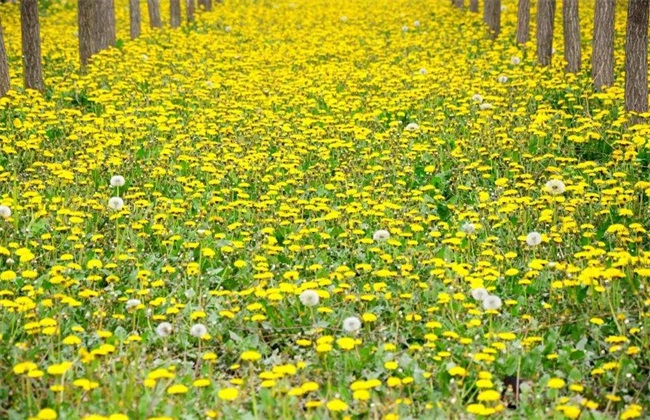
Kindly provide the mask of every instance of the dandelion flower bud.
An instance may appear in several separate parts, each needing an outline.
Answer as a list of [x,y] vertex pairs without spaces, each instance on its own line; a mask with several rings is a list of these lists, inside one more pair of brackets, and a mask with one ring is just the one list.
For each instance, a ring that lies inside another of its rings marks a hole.
[[499,309],[502,305],[502,301],[501,300],[498,296],[494,295],[490,295],[483,299],[483,306],[485,310],[495,310]]
[[155,330],[157,335],[161,337],[167,337],[172,334],[173,330],[173,329],[172,325],[168,322],[162,322],[157,326]]
[[124,204],[123,200],[119,197],[111,197],[108,202],[108,207],[114,210],[118,211],[122,209],[124,205]]
[[205,325],[198,323],[200,324],[194,324],[190,329],[190,333],[192,336],[200,338],[207,334],[207,329]]
[[554,195],[559,195],[564,193],[566,188],[564,182],[560,180],[553,179],[548,181],[545,185],[545,189],[549,194]]
[[124,177],[119,175],[114,175],[116,176],[111,177],[110,182],[110,186],[113,187],[121,187],[121,186],[125,185],[125,179]]
[[387,230],[381,229],[376,231],[375,231],[373,235],[373,240],[377,242],[381,242],[386,240],[390,238],[390,234]]
[[305,290],[300,294],[299,298],[303,305],[308,306],[313,306],[318,305],[320,298],[317,292],[313,290]]
[[489,295],[488,291],[484,288],[477,288],[472,290],[471,289],[471,294],[474,299],[480,301],[484,301]]
[[473,234],[476,232],[476,228],[474,224],[470,222],[465,222],[461,227],[461,231],[467,234]]
[[0,217],[7,218],[11,216],[12,215],[12,211],[11,210],[8,206],[2,205],[0,205]]
[[141,301],[138,299],[131,299],[126,302],[126,310],[128,311],[136,307],[141,304]]
[[408,124],[407,124],[404,130],[407,131],[416,131],[419,129],[419,125],[417,123],[413,122],[412,122]]
[[347,332],[353,333],[354,332],[358,331],[361,327],[361,321],[356,317],[349,317],[343,320],[343,329]]
[[526,242],[528,246],[533,247],[540,245],[542,241],[542,237],[540,233],[534,231],[529,233],[526,237]]

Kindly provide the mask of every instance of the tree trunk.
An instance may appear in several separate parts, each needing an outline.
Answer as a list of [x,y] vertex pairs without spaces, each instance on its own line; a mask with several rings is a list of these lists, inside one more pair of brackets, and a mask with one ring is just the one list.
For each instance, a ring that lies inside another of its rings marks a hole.
[[556,4],[556,0],[538,0],[537,7],[537,46],[538,64],[542,66],[549,66],[551,63],[553,48],[553,39],[554,21]]
[[23,63],[24,69],[25,86],[26,88],[38,90],[42,92],[44,88],[42,73],[40,32],[40,27],[38,11],[38,0],[21,0],[20,5]]
[[95,0],[78,0],[78,28],[80,60],[82,66],[86,66],[93,54],[97,51],[94,44],[95,40],[95,35],[93,32],[93,28],[95,23],[94,8],[94,4]]
[[6,95],[10,88],[10,81],[9,76],[8,61],[4,41],[2,25],[0,20],[0,98]]
[[458,8],[463,8],[464,6],[464,0],[453,0],[453,5]]
[[195,5],[195,0],[186,0],[187,20],[190,22],[194,21]]
[[563,0],[563,24],[564,36],[565,60],[567,63],[566,71],[574,73],[579,71],[581,63],[580,31],[579,20],[579,0]]
[[180,0],[170,0],[170,25],[172,28],[176,28],[180,26],[181,20],[181,9]]
[[162,27],[161,13],[160,8],[160,0],[147,0],[148,10],[150,25],[153,28],[158,28]]
[[614,81],[614,33],[615,11],[616,0],[598,0],[595,7],[594,28],[594,33],[592,59],[592,77],[595,88],[600,89],[604,86],[611,86]]
[[628,9],[625,55],[625,66],[626,70],[625,89],[625,102],[626,110],[637,112],[648,112],[648,28],[650,8],[650,0],[629,0]]
[[130,33],[131,39],[135,39],[139,37],[141,33],[141,19],[140,0],[129,0],[130,24]]
[[491,32],[493,38],[495,38],[499,35],[500,31],[501,5],[501,0],[485,0],[484,5],[484,21],[488,26]]
[[211,0],[199,0],[198,4],[200,5],[198,6],[203,6],[203,9],[206,11],[210,11],[212,8],[212,4]]
[[530,0],[519,0],[518,6],[517,25],[517,43],[522,44],[528,42],[530,38]]
[[471,12],[478,13],[479,11],[479,7],[478,0],[470,0],[470,4],[469,8]]
[[99,51],[106,49],[110,46],[114,46],[116,42],[116,32],[115,9],[114,0],[94,0],[95,4],[95,26],[93,29],[95,33],[96,47],[98,52]]

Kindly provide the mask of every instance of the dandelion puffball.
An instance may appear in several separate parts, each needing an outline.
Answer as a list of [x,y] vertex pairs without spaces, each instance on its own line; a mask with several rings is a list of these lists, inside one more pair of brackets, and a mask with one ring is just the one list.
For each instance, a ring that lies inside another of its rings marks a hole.
[[110,182],[110,186],[113,187],[120,187],[125,185],[125,179],[124,177],[119,175],[114,175],[116,176],[111,177]]
[[549,194],[554,195],[559,195],[564,193],[566,189],[566,187],[563,181],[555,179],[550,179],[545,185],[545,189]]
[[514,65],[519,65],[521,63],[521,59],[519,57],[515,56],[512,56],[510,62]]
[[479,104],[479,109],[482,110],[492,109],[493,107],[494,106],[490,103],[486,102]]
[[481,103],[483,102],[483,98],[482,95],[478,94],[474,94],[471,99],[472,99],[473,102]]
[[489,296],[489,294],[487,290],[483,288],[477,288],[471,290],[471,294],[474,299],[480,301],[482,301]]
[[500,75],[502,76],[499,76],[497,80],[498,82],[503,84],[507,82],[508,81],[508,77],[504,75]]
[[2,205],[0,205],[0,217],[7,218],[11,216],[12,215],[12,211],[11,210],[8,206]]
[[501,300],[498,296],[494,295],[489,295],[483,299],[483,308],[486,310],[495,310],[499,309],[502,305],[502,301]]
[[382,229],[381,229],[376,231],[373,234],[373,240],[377,242],[378,242],[384,241],[391,237],[389,231]]
[[526,242],[528,246],[533,247],[540,245],[542,241],[542,237],[540,233],[534,231],[529,233],[526,237]]
[[474,224],[470,222],[465,222],[461,227],[461,231],[467,234],[472,234],[476,232],[476,228]]
[[155,330],[157,335],[161,337],[168,337],[173,332],[173,328],[171,324],[168,322],[162,322],[157,326]]
[[108,202],[108,207],[114,210],[118,211],[122,209],[124,205],[124,204],[123,200],[119,197],[111,197]]
[[136,307],[141,304],[141,301],[138,299],[129,299],[126,303],[126,310],[128,311]]
[[361,321],[356,317],[349,317],[343,320],[343,328],[346,332],[350,332],[350,333],[358,331],[361,327]]
[[317,292],[313,290],[305,290],[300,294],[299,298],[303,305],[308,306],[313,306],[318,305],[320,298]]
[[200,324],[194,324],[190,329],[190,333],[192,336],[200,338],[207,334],[207,329],[205,325],[198,323]]

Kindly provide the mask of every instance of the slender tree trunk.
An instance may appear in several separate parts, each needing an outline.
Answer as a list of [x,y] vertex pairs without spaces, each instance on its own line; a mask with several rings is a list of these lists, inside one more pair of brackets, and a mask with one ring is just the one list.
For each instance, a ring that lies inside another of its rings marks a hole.
[[135,39],[139,37],[141,33],[141,19],[140,0],[129,0],[130,24],[130,33],[131,39]]
[[592,59],[592,77],[595,89],[600,89],[604,86],[611,86],[614,81],[614,29],[616,0],[598,0],[595,7],[594,28],[594,33]]
[[96,21],[95,18],[95,0],[78,0],[78,22],[79,44],[80,60],[82,66],[86,66],[93,54],[97,52],[95,45],[95,39],[94,26]]
[[530,38],[530,0],[519,0],[518,6],[517,25],[517,43],[522,44],[528,42]]
[[21,0],[20,5],[22,44],[23,62],[25,82],[25,88],[38,90],[42,92],[44,89],[44,84],[42,74],[40,33],[40,27],[38,11],[38,0]]
[[181,9],[180,0],[170,0],[170,26],[173,28],[179,27],[181,22]]
[[538,0],[537,7],[537,46],[538,64],[542,66],[547,66],[551,64],[553,48],[553,41],[554,21],[556,4],[556,0]]
[[471,12],[478,13],[479,11],[479,4],[478,0],[470,0],[470,4],[469,8]]
[[114,0],[94,0],[95,4],[95,25],[94,30],[96,34],[96,42],[97,52],[106,49],[110,46],[114,46],[116,42],[116,32],[115,9]]
[[10,88],[10,82],[7,56],[4,41],[2,24],[0,20],[0,98],[6,95]]
[[579,0],[563,0],[563,22],[564,38],[565,60],[567,63],[566,71],[574,73],[579,71],[581,63],[580,31],[579,20]]
[[626,71],[625,88],[625,106],[628,111],[643,112],[648,112],[648,28],[650,8],[650,0],[629,0],[627,22],[625,60]]
[[198,0],[198,5],[200,10],[202,8],[204,11],[207,7],[206,2],[207,4],[207,0]]
[[147,0],[148,10],[150,25],[153,28],[158,28],[162,27],[161,13],[160,8],[160,0]]
[[453,0],[453,5],[458,8],[463,8],[464,6],[464,0]]
[[484,21],[488,26],[492,34],[492,37],[496,38],[500,32],[501,8],[501,0],[485,0],[484,5]]
[[194,21],[195,5],[195,0],[186,0],[187,20],[190,22]]

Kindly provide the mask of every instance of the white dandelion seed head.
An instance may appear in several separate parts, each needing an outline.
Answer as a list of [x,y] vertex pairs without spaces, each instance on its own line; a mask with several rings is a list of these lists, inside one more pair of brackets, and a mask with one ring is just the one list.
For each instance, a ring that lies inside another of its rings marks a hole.
[[7,218],[11,216],[12,215],[12,211],[11,210],[8,206],[2,205],[0,205],[0,217]]
[[508,77],[504,75],[500,75],[497,79],[498,82],[503,84],[507,82],[508,81]]
[[141,58],[143,61],[147,61],[149,57],[148,56],[147,54],[142,54]]
[[479,109],[482,110],[492,109],[493,107],[494,106],[490,103],[486,102],[479,104]]
[[526,242],[528,246],[533,247],[540,245],[542,242],[542,238],[541,234],[535,231],[529,233],[526,237]]
[[390,238],[390,232],[387,230],[383,229],[379,229],[373,233],[373,240],[377,242],[381,242],[386,240]]
[[402,28],[402,32],[407,32],[409,30],[408,26],[404,25]]
[[419,71],[419,72],[421,75],[425,75],[427,74],[427,70],[425,68],[421,68]]
[[12,258],[7,258],[5,261],[7,265],[13,265],[15,262],[16,261]]
[[474,94],[471,99],[472,99],[473,103],[474,102],[480,103],[479,104],[483,102],[483,98],[482,95],[478,94]]
[[501,7],[501,12],[503,12],[507,11],[507,6],[503,5]]
[[119,197],[111,197],[108,201],[108,207],[114,210],[118,211],[122,209],[124,205],[124,204],[123,200]]
[[345,23],[346,22],[348,21],[348,17],[344,15],[340,17],[340,21]]
[[495,310],[499,309],[502,305],[502,301],[501,300],[498,296],[494,295],[490,295],[484,298],[483,301],[483,308],[486,310]]
[[226,25],[224,29],[225,31],[226,32],[231,32],[232,29],[231,26],[227,25],[227,27]]
[[173,330],[173,329],[172,325],[168,322],[162,322],[157,326],[155,330],[157,335],[161,337],[167,337],[172,334]]
[[461,231],[467,234],[472,234],[476,232],[476,228],[474,224],[470,222],[465,222],[461,227]]
[[485,300],[489,295],[488,291],[484,288],[477,288],[471,290],[471,294],[472,298],[476,300],[481,301]]
[[191,299],[195,296],[196,296],[196,293],[194,289],[190,288],[191,289],[187,289],[184,293],[186,298]]
[[358,331],[361,327],[361,322],[359,318],[355,317],[349,317],[343,320],[343,329],[347,332],[352,333]]
[[200,338],[207,334],[207,329],[205,325],[198,323],[199,324],[194,324],[190,329],[190,333],[192,336]]
[[141,304],[141,301],[138,299],[129,299],[126,303],[126,310],[128,311],[136,307]]
[[320,298],[317,292],[313,290],[305,290],[300,294],[299,298],[302,304],[306,306],[313,306],[318,305]]
[[563,181],[555,179],[550,179],[545,185],[545,189],[549,194],[554,195],[559,195],[564,193],[566,189],[566,187]]
[[416,131],[419,129],[419,125],[417,123],[413,122],[412,122],[408,124],[407,124],[404,129],[406,131]]
[[518,57],[516,56],[512,56],[510,60],[510,63],[514,65],[519,65],[521,63],[521,59]]
[[114,175],[116,176],[112,176],[110,180],[110,186],[113,187],[120,187],[125,185],[125,179],[123,176],[119,175]]
[[415,20],[414,23],[414,27],[419,27],[421,23],[420,22],[419,20]]

